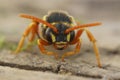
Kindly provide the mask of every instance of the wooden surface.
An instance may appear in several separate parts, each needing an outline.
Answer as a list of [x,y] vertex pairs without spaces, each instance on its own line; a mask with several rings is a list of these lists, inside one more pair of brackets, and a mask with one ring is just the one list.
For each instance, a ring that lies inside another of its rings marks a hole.
[[[16,55],[11,51],[9,50],[1,50],[0,53],[0,76],[1,80],[16,80],[23,79],[21,80],[31,79],[29,80],[36,79],[43,80],[47,75],[46,80],[59,80],[59,78],[64,79],[68,79],[77,78],[73,80],[87,80],[94,79],[101,80],[106,79],[104,80],[112,79],[119,80],[120,78],[120,64],[117,63],[117,66],[115,62],[118,62],[119,58],[119,57],[116,56],[120,56],[120,52],[118,51],[114,55],[114,51],[112,52],[106,49],[99,49],[102,51],[102,55],[101,56],[103,68],[101,68],[97,67],[94,54],[93,53],[91,49],[85,50],[83,49],[81,53],[72,57],[67,58],[66,61],[67,62],[61,62],[59,59],[58,61],[53,58],[53,57],[42,55],[38,53],[36,53],[22,52]],[[52,77],[54,76],[55,78]],[[69,77],[70,76],[72,77]]]

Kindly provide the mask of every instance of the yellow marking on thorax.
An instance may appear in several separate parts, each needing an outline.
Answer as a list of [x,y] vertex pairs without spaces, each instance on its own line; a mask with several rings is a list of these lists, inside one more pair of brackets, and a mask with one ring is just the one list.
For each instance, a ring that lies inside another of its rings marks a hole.
[[[45,15],[44,17],[43,15],[43,20],[46,21],[47,15]],[[46,25],[44,24],[42,24],[44,29],[45,27],[46,29]]]

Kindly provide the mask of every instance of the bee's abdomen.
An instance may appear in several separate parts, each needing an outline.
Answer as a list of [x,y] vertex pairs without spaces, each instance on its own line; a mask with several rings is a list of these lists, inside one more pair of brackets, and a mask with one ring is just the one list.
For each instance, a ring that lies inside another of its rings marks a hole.
[[70,24],[72,23],[71,17],[66,14],[67,13],[61,12],[54,12],[50,13],[46,18],[46,21],[50,23],[57,22],[66,22]]

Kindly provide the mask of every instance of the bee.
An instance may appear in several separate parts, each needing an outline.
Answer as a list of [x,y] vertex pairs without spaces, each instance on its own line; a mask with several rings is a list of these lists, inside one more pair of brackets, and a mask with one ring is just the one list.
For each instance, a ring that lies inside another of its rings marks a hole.
[[61,60],[64,61],[65,61],[64,59],[69,56],[71,56],[80,52],[81,42],[81,38],[80,38],[83,32],[87,32],[86,33],[89,39],[93,44],[93,46],[95,53],[97,61],[99,67],[101,67],[101,65],[99,53],[98,49],[96,45],[96,40],[92,34],[87,28],[87,27],[91,27],[99,25],[101,25],[101,23],[99,22],[87,24],[79,24],[76,22],[75,22],[74,18],[67,13],[68,12],[58,11],[52,11],[54,12],[50,12],[41,19],[36,17],[25,14],[21,14],[20,17],[27,18],[27,19],[31,19],[32,21],[31,23],[24,32],[22,37],[15,52],[18,53],[21,49],[24,43],[25,38],[29,36],[30,34],[29,40],[30,42],[34,41],[36,36],[38,37],[37,43],[39,48],[41,52],[42,53],[48,55],[54,56],[57,60],[59,58],[58,53],[52,52],[53,51],[48,51],[45,49],[45,45],[46,46],[52,45],[55,49],[59,50],[63,50],[67,48],[69,45],[73,45],[76,44],[76,46],[74,50],[69,52],[64,53],[61,57]]

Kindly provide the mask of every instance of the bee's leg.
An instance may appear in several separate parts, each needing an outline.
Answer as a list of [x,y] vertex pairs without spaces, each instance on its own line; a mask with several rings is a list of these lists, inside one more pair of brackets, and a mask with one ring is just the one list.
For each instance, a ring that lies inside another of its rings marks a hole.
[[24,43],[25,38],[32,32],[32,37],[31,35],[30,41],[33,41],[34,39],[35,33],[38,31],[36,31],[38,27],[38,23],[33,21],[24,32],[22,38],[21,38],[17,48],[15,52],[16,53],[18,53],[21,49]]
[[62,60],[63,62],[65,57],[73,55],[78,53],[79,51],[80,53],[81,41],[79,38],[83,32],[85,30],[83,29],[79,29],[81,30],[77,30],[79,31],[77,32],[75,37],[72,42],[68,43],[71,45],[76,44],[77,43],[76,47],[74,51],[68,52],[62,55]]
[[38,41],[38,46],[42,54],[43,53],[44,54],[54,56],[57,60],[58,58],[58,54],[54,52],[50,52],[45,49],[44,46],[46,46],[50,45],[47,41],[40,39]]
[[93,46],[95,53],[97,61],[99,67],[102,67],[100,60],[99,52],[97,46],[96,45],[96,41],[94,37],[90,31],[86,29],[84,30],[86,31],[88,38],[89,38],[92,43],[93,41]]
[[80,53],[81,42],[80,38],[77,42],[75,50],[70,52],[66,52],[66,53],[62,55],[61,59],[62,59],[63,62],[64,60],[64,58],[70,56],[71,56],[78,53],[79,51]]
[[29,43],[28,43],[26,48],[24,49],[29,49],[34,43],[35,42],[37,41],[35,40],[36,36],[39,38],[40,38],[39,32],[37,31],[39,31],[38,26],[40,24],[34,21],[33,23],[35,23],[32,28],[30,34],[29,38],[28,36]]
[[30,43],[31,42],[35,39],[36,34],[38,37],[39,35],[38,29],[39,31],[38,27],[39,23],[38,23],[34,21],[35,22],[33,22],[31,27],[32,27],[31,31],[31,35],[29,39]]

